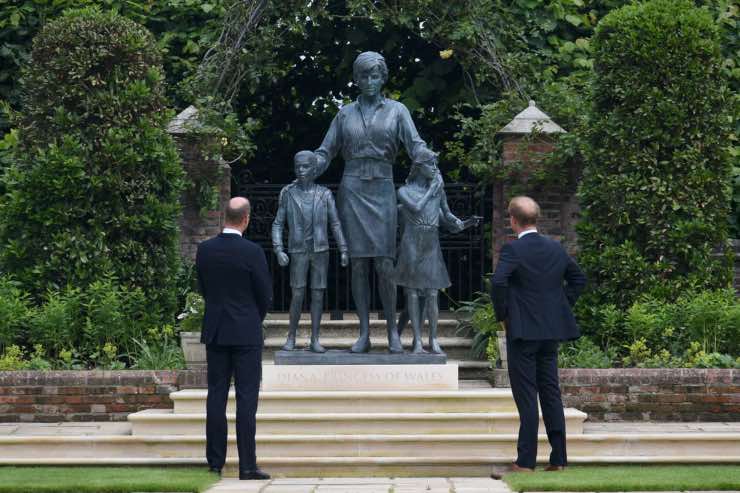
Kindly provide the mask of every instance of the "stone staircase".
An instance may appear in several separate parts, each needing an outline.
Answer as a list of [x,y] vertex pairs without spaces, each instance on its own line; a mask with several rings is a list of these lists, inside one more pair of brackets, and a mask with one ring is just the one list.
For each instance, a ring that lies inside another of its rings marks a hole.
[[[261,391],[257,427],[257,451],[260,465],[274,475],[295,477],[370,476],[396,477],[409,476],[487,476],[494,466],[509,463],[515,455],[518,421],[512,396],[508,389],[473,387],[471,381],[458,390],[434,391]],[[130,430],[126,435],[62,436],[0,436],[0,464],[205,464],[205,411],[206,389],[189,389],[171,393],[174,409],[142,411],[129,416]],[[583,433],[586,414],[574,409],[566,409],[569,457],[572,463],[648,463],[740,462],[740,433]],[[237,457],[234,430],[234,396],[232,391],[227,411],[230,430],[226,475],[236,475]],[[546,462],[550,450],[543,433],[540,437],[539,460]]]

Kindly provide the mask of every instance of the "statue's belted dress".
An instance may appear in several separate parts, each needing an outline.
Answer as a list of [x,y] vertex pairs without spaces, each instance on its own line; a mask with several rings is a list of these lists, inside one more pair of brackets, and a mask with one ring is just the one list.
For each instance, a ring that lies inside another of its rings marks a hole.
[[413,160],[417,151],[427,145],[419,136],[408,110],[402,103],[383,97],[373,111],[364,115],[357,101],[340,108],[317,152],[321,174],[325,171],[332,159],[340,152],[345,161],[345,166],[337,197],[337,207],[346,238],[350,257],[395,257],[397,220],[396,194],[393,178],[393,164],[402,143]]

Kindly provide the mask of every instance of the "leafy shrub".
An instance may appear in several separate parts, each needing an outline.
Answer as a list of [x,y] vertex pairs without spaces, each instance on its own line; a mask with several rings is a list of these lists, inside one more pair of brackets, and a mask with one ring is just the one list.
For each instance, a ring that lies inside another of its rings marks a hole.
[[579,193],[584,218],[579,226],[580,261],[590,280],[591,296],[583,301],[593,305],[611,304],[625,310],[642,295],[668,300],[685,291],[728,287],[731,274],[731,262],[713,257],[713,248],[726,245],[730,171],[728,147],[731,120],[726,113],[731,101],[724,77],[717,28],[710,14],[687,0],[652,0],[615,9],[600,22],[592,39],[594,54],[593,108],[591,121],[590,150]]
[[148,339],[140,340],[138,339],[134,340],[135,348],[131,356],[132,368],[139,369],[153,370],[172,369],[180,369],[185,368],[185,362],[184,355],[177,341],[174,328],[168,324],[159,330],[150,330]]
[[[165,127],[171,115],[165,108],[160,52],[151,34],[133,22],[112,12],[85,9],[70,12],[46,24],[35,39],[30,61],[22,73],[21,86],[24,104],[18,121],[18,142],[13,148],[13,163],[2,178],[5,193],[0,211],[0,262],[4,270],[14,275],[36,300],[41,300],[49,290],[55,291],[71,284],[83,290],[111,274],[127,290],[141,289],[143,306],[161,323],[170,322],[175,313],[175,294],[172,280],[179,264],[177,248],[177,222],[183,175],[176,149]],[[107,308],[87,306],[89,318],[100,328]],[[121,334],[118,318],[110,321],[114,339]],[[107,301],[102,294],[96,299]]]
[[186,294],[186,298],[184,311],[178,315],[179,326],[181,331],[190,332],[200,332],[202,329],[202,325],[205,309],[205,302],[202,296],[196,292],[192,291]]
[[81,294],[79,289],[68,288],[61,292],[48,292],[44,302],[33,311],[29,321],[28,340],[33,344],[41,344],[49,351],[52,356],[59,356],[61,351],[81,343],[79,339],[81,315]]
[[476,359],[490,358],[492,353],[497,355],[496,336],[496,332],[502,329],[496,319],[490,296],[487,292],[479,292],[474,300],[467,302],[462,302],[461,306],[455,311],[460,315],[461,321],[458,331],[460,333],[473,333],[473,340],[471,346],[471,356]]
[[[120,285],[115,279],[108,278],[93,282],[86,289],[68,288],[61,292],[48,292],[44,303],[33,309],[29,317],[26,337],[13,339],[28,346],[42,345],[50,358],[59,362],[62,367],[89,366],[101,365],[108,367],[135,348],[133,340],[143,338],[149,328],[156,326],[157,317],[148,312],[144,294],[140,288],[130,289]],[[119,355],[119,348],[123,353]]]
[[589,338],[585,336],[575,341],[566,343],[561,345],[558,360],[560,368],[611,368],[617,352],[613,349],[605,352]]
[[0,354],[0,371],[35,370],[51,370],[53,367],[52,362],[48,360],[43,346],[39,344],[34,346],[29,356],[19,345],[11,344]]
[[5,347],[5,348],[0,357],[0,371],[7,371],[22,370],[27,368],[27,362],[25,361],[23,352],[19,346],[14,344]]
[[20,289],[19,285],[8,277],[2,276],[0,279],[0,350],[6,348],[24,334],[30,310],[29,299],[28,295]]
[[732,289],[712,291],[704,291],[696,293],[686,293],[673,302],[668,302],[652,298],[643,298],[627,310],[625,328],[633,341],[644,340],[646,346],[656,351],[664,349],[673,355],[681,355],[691,343],[698,342],[705,351],[740,355],[740,305]]

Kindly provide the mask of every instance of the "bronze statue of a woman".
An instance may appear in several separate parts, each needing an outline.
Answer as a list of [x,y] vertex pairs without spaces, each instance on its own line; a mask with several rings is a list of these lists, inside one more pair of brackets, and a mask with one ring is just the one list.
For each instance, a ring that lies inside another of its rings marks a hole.
[[373,259],[379,282],[379,290],[387,323],[389,350],[395,354],[403,351],[397,331],[395,318],[396,302],[396,286],[393,280],[394,260],[396,253],[397,208],[395,187],[393,180],[393,165],[402,144],[413,161],[417,153],[427,145],[419,136],[408,109],[402,103],[383,97],[381,90],[388,77],[388,70],[384,58],[376,52],[364,52],[357,57],[353,65],[354,80],[362,92],[357,100],[341,108],[335,117],[320,147],[316,150],[319,172],[325,171],[332,159],[341,152],[345,166],[337,197],[338,212],[344,229],[351,260],[352,278],[352,292],[360,324],[360,336],[351,348],[351,352],[366,352],[370,350],[369,321],[370,284],[369,279],[370,260]]

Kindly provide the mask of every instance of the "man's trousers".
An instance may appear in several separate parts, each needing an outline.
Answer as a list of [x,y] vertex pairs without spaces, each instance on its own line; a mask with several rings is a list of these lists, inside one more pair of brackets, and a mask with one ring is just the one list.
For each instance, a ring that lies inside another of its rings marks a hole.
[[520,417],[520,426],[517,447],[518,454],[516,464],[521,467],[534,468],[536,463],[538,439],[539,413],[537,399],[538,394],[546,431],[552,450],[550,457],[550,465],[567,466],[565,418],[558,378],[558,342],[553,340],[529,341],[519,339],[513,340],[507,337],[508,370],[512,392]]
[[206,431],[206,456],[208,464],[211,468],[222,469],[226,460],[228,424],[227,426],[226,409],[231,379],[233,374],[236,394],[236,434],[239,459],[239,469],[243,472],[253,471],[257,469],[255,448],[256,416],[261,375],[262,348],[255,346],[222,346],[213,344],[207,346],[207,377],[208,385]]

